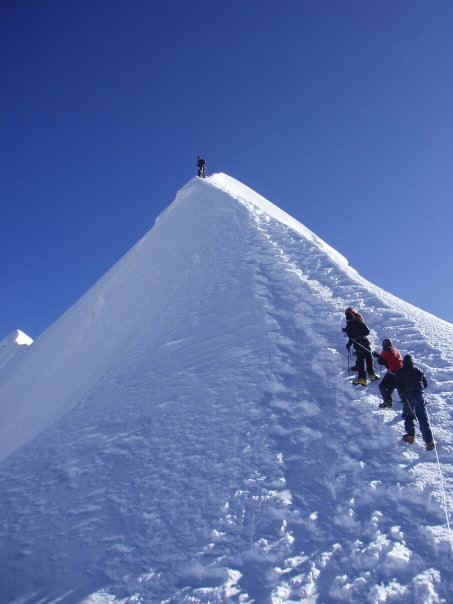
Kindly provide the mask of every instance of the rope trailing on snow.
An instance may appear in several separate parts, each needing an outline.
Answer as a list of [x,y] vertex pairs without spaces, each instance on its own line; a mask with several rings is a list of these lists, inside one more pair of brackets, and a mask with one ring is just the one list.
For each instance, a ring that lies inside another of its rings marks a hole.
[[433,434],[433,438],[435,445],[434,449],[435,451],[439,473],[440,479],[440,483],[442,499],[445,515],[448,534],[450,545],[450,553],[453,553],[453,539],[449,519],[449,509],[447,492],[445,487],[445,483],[442,471],[439,457],[438,452],[437,445],[432,428],[432,424],[425,404],[425,408],[429,424],[431,426],[431,430]]
[[[453,538],[449,518],[449,503],[447,493],[445,486],[445,482],[438,453],[438,450],[432,427],[432,423],[425,405],[425,408],[429,424],[432,432],[435,445],[434,450],[435,452],[440,479],[440,485],[441,495],[445,516],[450,546],[450,553],[453,554]],[[371,354],[371,350],[366,347],[356,340],[350,337],[350,341],[367,352]],[[350,350],[348,347],[348,369],[349,371]]]

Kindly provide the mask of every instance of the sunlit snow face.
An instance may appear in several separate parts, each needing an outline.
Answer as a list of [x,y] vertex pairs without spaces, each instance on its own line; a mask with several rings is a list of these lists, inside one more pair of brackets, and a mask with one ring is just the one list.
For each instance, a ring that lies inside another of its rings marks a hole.
[[29,346],[33,343],[33,339],[20,330],[17,330],[17,333],[15,341],[17,345],[25,345]]

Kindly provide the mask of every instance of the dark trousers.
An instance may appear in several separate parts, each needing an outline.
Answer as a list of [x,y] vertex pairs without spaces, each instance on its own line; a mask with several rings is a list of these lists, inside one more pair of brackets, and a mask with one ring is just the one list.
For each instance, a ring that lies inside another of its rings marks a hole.
[[417,391],[413,392],[405,393],[402,418],[404,419],[406,433],[413,436],[415,435],[415,428],[414,423],[416,417],[418,420],[423,439],[425,443],[429,443],[433,441],[432,431],[431,431],[425,407],[425,403],[423,395],[421,391]]
[[[396,378],[395,374],[391,372],[387,372],[382,380],[379,385],[379,388],[383,398],[384,404],[392,405],[392,394],[396,387]],[[400,393],[400,398],[403,398]]]
[[356,366],[358,370],[358,378],[366,378],[366,371],[369,375],[374,373],[373,362],[371,352],[372,351],[362,344],[361,346],[355,345],[354,346],[357,355]]

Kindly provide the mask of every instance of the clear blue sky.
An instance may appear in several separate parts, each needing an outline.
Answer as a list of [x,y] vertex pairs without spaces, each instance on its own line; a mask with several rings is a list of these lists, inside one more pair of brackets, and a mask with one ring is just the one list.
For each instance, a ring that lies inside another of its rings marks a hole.
[[1,8],[0,46],[2,66],[1,123],[1,290],[0,339],[18,327],[36,338],[149,229],[158,213],[172,200],[176,191],[194,175],[196,154],[205,155],[209,172],[226,171],[283,208],[348,257],[352,265],[372,282],[441,317],[453,322],[453,207],[453,4],[449,1],[320,2],[299,0],[280,2],[264,0],[135,2],[99,1],[68,3],[44,0],[32,3],[7,1]]

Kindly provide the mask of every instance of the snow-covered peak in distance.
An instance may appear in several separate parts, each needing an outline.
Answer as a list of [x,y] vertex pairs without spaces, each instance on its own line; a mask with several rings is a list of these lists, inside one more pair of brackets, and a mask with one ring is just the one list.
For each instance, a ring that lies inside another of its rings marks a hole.
[[[213,602],[339,602],[436,603],[453,601],[448,504],[453,478],[453,425],[449,405],[453,392],[453,326],[394,297],[360,276],[341,255],[283,211],[231,177],[219,173],[206,179],[192,178],[161,215],[152,229],[29,348],[21,363],[0,386],[0,564],[0,602],[64,601],[88,604],[134,602],[204,603]],[[426,453],[419,432],[414,445],[402,445],[401,405],[394,395],[394,409],[379,410],[380,396],[376,382],[357,391],[349,382],[342,313],[350,304],[364,313],[375,349],[385,336],[393,339],[403,354],[411,352],[428,377],[429,414],[439,448]]]
[[33,339],[22,331],[17,329],[3,339],[0,343],[0,373],[2,373],[4,369],[6,373],[12,369],[12,363],[14,359],[18,359],[27,348],[33,343]]
[[33,339],[24,332],[18,329],[15,332],[15,341],[17,345],[22,346],[29,346],[33,343]]
[[13,347],[18,346],[29,346],[33,343],[33,339],[24,332],[19,329],[16,329],[7,336],[2,340],[0,342],[0,348],[5,348],[11,346]]

